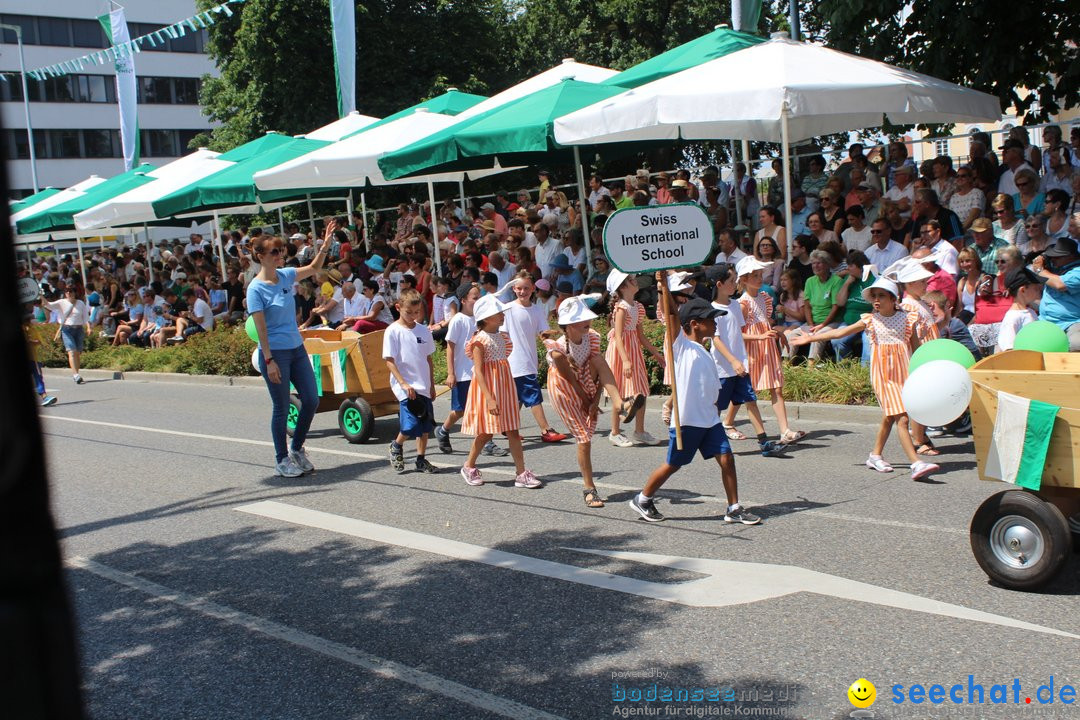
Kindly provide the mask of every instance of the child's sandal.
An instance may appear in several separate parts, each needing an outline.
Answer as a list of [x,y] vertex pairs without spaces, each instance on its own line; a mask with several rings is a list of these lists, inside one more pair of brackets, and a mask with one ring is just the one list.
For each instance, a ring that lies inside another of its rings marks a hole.
[[586,488],[583,490],[584,502],[587,507],[592,508],[600,508],[605,506],[605,501],[599,494],[597,489],[594,487],[592,488]]
[[927,456],[939,456],[941,453],[932,443],[928,442],[920,445],[916,450],[916,455]]
[[723,428],[729,440],[748,440],[747,436],[733,426],[723,425]]

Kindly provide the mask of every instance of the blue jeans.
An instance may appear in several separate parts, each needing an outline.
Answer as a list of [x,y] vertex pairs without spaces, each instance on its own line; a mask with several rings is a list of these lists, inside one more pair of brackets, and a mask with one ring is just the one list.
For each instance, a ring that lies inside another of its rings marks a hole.
[[861,354],[860,361],[863,366],[868,366],[870,358],[870,347],[863,332],[858,334],[830,341],[838,361],[848,357],[854,357],[857,345],[861,343]]
[[301,405],[291,444],[293,450],[302,448],[319,401],[313,370],[304,345],[291,349],[274,349],[271,354],[280,372],[281,378],[279,383],[272,383],[267,376],[264,353],[258,353],[260,371],[269,390],[273,407],[270,427],[276,454],[276,460],[280,463],[288,454],[286,423],[290,400],[290,384],[296,389]]
[[36,392],[39,396],[43,396],[45,393],[45,388],[42,370],[42,364],[33,360],[29,361],[31,372],[34,382]]

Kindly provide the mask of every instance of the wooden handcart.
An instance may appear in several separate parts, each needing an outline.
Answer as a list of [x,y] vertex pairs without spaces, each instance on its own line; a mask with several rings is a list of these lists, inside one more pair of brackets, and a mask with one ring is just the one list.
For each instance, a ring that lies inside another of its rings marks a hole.
[[997,414],[998,392],[1002,391],[1033,400],[1040,400],[1060,407],[1053,425],[1040,489],[1036,492],[1020,488],[1002,491],[987,499],[974,514],[970,527],[970,540],[976,560],[989,577],[1003,586],[1018,589],[1031,589],[1045,584],[1060,572],[1075,544],[1080,542],[1080,353],[1043,353],[1018,350],[992,355],[971,367],[973,393],[970,410],[980,478],[987,481],[986,468]]

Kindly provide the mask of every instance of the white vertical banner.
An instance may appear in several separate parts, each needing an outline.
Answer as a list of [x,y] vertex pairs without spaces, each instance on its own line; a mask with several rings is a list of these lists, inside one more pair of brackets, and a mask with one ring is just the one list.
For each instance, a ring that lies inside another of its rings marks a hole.
[[343,117],[356,110],[356,51],[355,6],[354,0],[330,0],[335,74],[337,82],[337,96],[339,117]]
[[137,118],[137,88],[133,54],[130,49],[130,36],[123,8],[118,8],[98,17],[115,56],[114,64],[116,76],[116,91],[119,109],[121,140],[126,171],[132,169],[139,163],[139,132]]

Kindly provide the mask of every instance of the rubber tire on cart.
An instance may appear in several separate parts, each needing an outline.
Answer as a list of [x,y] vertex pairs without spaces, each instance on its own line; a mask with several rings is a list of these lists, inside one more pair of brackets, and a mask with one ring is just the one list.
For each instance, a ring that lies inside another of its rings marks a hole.
[[1073,544],[1069,524],[1059,509],[1033,493],[1020,490],[1008,490],[989,497],[975,512],[970,525],[970,541],[976,561],[990,578],[1001,585],[1013,589],[1034,589],[1047,583],[1060,571]]
[[348,442],[355,444],[365,443],[371,436],[374,428],[374,414],[368,402],[362,398],[351,398],[343,401],[339,408],[338,415],[339,430]]
[[289,437],[293,436],[301,407],[301,401],[295,396],[290,396],[289,407],[287,411],[286,424],[286,432]]

